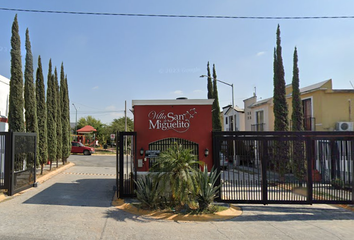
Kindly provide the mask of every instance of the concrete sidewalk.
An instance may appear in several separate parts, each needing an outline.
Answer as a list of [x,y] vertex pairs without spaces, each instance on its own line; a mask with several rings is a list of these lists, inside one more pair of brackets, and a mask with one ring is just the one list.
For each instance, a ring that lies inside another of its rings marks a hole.
[[118,239],[194,239],[198,240],[213,239],[303,239],[309,240],[314,239],[328,240],[337,239],[354,239],[354,212],[331,205],[238,205],[243,211],[242,215],[233,219],[225,221],[197,222],[190,222],[163,220],[156,220],[146,216],[139,216],[125,212],[111,205],[114,192],[113,187],[115,183],[115,167],[107,167],[74,166],[45,181],[36,188],[31,189],[9,200],[0,203],[0,239]]

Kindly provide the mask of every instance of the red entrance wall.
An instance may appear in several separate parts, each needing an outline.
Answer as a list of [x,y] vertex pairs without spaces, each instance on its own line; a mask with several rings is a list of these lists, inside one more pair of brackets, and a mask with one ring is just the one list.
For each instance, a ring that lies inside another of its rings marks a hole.
[[[142,147],[145,151],[149,149],[149,143],[151,143],[163,139],[172,137],[185,139],[199,144],[199,160],[205,162],[211,170],[212,162],[212,100],[202,100],[205,101],[202,105],[185,105],[184,103],[188,102],[190,104],[194,102],[191,100],[168,100],[169,105],[161,101],[161,105],[154,103],[157,105],[148,105],[150,101],[137,101],[135,104],[133,100],[134,116],[134,129],[137,133],[137,159],[145,159],[145,153],[142,157],[139,152]],[[142,168],[138,168],[139,171],[146,171],[150,168],[148,160],[143,162],[144,164]],[[205,157],[205,149],[209,149],[209,155]]]

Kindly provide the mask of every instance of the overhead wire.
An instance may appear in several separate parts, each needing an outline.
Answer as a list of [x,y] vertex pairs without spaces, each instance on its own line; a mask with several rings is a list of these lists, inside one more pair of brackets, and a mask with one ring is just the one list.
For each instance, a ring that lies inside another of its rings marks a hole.
[[84,15],[107,16],[111,16],[134,17],[147,17],[170,18],[193,18],[216,19],[235,19],[258,20],[306,20],[327,19],[354,19],[354,15],[330,16],[238,16],[216,15],[191,15],[169,14],[161,14],[127,13],[120,13],[98,12],[93,12],[71,11],[49,10],[30,9],[8,8],[0,7],[0,11],[12,11],[23,12],[38,13],[61,14]]

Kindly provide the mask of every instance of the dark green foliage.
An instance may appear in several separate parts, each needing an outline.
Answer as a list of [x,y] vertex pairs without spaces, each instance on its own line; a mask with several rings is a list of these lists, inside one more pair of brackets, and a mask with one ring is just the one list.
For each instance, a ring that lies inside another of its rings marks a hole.
[[208,77],[207,82],[208,98],[208,99],[212,99],[213,97],[213,85],[210,71],[209,62],[207,64],[207,72],[208,76],[207,74]]
[[299,83],[299,78],[298,59],[297,50],[296,46],[294,51],[293,66],[293,70],[292,89],[293,87],[292,96],[292,118],[291,116],[292,122],[292,131],[302,131],[303,129],[303,119],[302,104],[300,96]]
[[200,212],[201,211],[203,211],[209,207],[213,202],[216,197],[219,190],[221,186],[217,186],[215,185],[217,180],[220,175],[220,171],[219,174],[216,169],[212,168],[209,174],[207,166],[205,166],[203,171],[199,171],[196,178],[196,182],[198,183],[197,189],[198,189],[196,197],[197,202],[198,202]]
[[161,197],[160,199],[159,188],[159,182],[154,180],[153,176],[149,174],[148,175],[144,175],[138,178],[137,181],[134,180],[136,184],[137,189],[135,191],[137,195],[137,199],[140,201],[143,208],[154,209],[156,209],[160,207]]
[[21,58],[21,46],[19,32],[19,28],[16,14],[12,27],[11,46],[11,74],[10,83],[9,106],[9,116],[8,114],[9,129],[15,132],[24,132],[25,128],[24,127],[24,115],[23,111],[24,107],[23,90],[23,78]]
[[274,52],[274,90],[273,94],[274,112],[274,131],[288,131],[288,107],[286,102],[285,89],[285,77],[282,57],[282,53],[280,33],[280,27],[278,24],[277,33],[276,48]]
[[63,164],[65,164],[67,160],[67,159],[70,155],[71,146],[70,135],[71,130],[70,127],[69,99],[68,90],[67,80],[64,76],[64,67],[62,62],[61,66],[60,79],[60,95],[61,101],[60,99],[61,105],[61,113],[62,135],[62,158]]
[[36,95],[37,111],[38,133],[39,146],[38,157],[39,162],[41,166],[41,174],[43,174],[43,167],[44,165],[47,161],[48,154],[47,135],[47,115],[45,97],[45,92],[44,79],[42,69],[41,58],[39,55],[38,60],[38,67],[36,73]]
[[[291,115],[292,123],[292,131],[303,131],[303,119],[302,104],[300,95],[299,84],[299,77],[298,60],[297,49],[295,46],[293,61],[293,74],[292,85],[293,89],[292,94],[292,117]],[[303,141],[294,141],[292,151],[293,149],[293,159],[292,163],[293,171],[295,175],[299,180],[303,180],[305,173],[305,164],[304,145]]]
[[149,170],[153,172],[159,172],[155,176],[155,180],[161,183],[162,185],[161,189],[163,194],[170,189],[171,194],[170,199],[170,203],[175,206],[182,206],[191,202],[191,198],[195,196],[196,188],[196,178],[198,167],[204,163],[197,160],[195,155],[191,154],[191,150],[182,147],[184,146],[175,144],[173,145],[166,151],[161,153],[154,166]]
[[47,138],[48,144],[48,159],[51,163],[51,165],[54,160],[56,160],[57,154],[57,146],[56,125],[57,127],[56,118],[57,111],[56,106],[56,94],[54,80],[54,76],[52,73],[52,64],[50,59],[49,63],[49,67],[47,79],[47,134],[48,140]]
[[[278,24],[277,31],[276,47],[274,51],[274,86],[273,99],[274,107],[273,105],[274,117],[274,131],[288,131],[288,107],[286,102],[285,87],[285,77],[282,57],[282,53],[280,33],[280,27]],[[287,142],[283,141],[277,141],[275,145],[275,149],[274,164],[276,169],[279,173],[281,178],[284,178],[285,173],[288,160],[288,153],[289,151]]]
[[213,131],[221,131],[222,129],[220,117],[220,110],[218,97],[217,82],[217,77],[215,68],[215,64],[213,64],[213,96],[214,100],[213,104],[212,121]]
[[26,127],[26,131],[29,132],[37,132],[37,121],[35,92],[33,78],[33,59],[31,50],[31,46],[29,36],[29,32],[27,28],[26,33],[26,51],[25,74],[25,90],[24,94],[25,100],[25,111]]
[[62,112],[61,105],[61,96],[59,87],[57,70],[55,67],[54,74],[54,80],[56,96],[55,102],[57,107],[56,121],[57,125],[56,127],[57,135],[56,133],[57,139],[57,154],[56,158],[57,168],[58,166],[58,160],[61,159],[62,159],[62,132],[61,113]]
[[[39,164],[39,160],[38,156],[39,150],[39,145],[37,116],[36,101],[35,95],[35,91],[33,75],[33,58],[31,50],[31,45],[29,37],[29,31],[27,28],[26,33],[26,50],[25,73],[24,75],[25,79],[24,96],[25,102],[25,118],[26,132],[33,132],[37,133],[37,164]],[[29,159],[32,158],[33,154],[29,154],[28,157]]]

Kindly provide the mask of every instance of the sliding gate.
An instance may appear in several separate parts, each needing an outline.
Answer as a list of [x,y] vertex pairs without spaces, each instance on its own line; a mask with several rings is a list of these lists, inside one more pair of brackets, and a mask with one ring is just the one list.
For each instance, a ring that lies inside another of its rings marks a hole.
[[117,162],[116,167],[116,176],[117,196],[118,198],[131,197],[135,197],[135,184],[134,182],[137,178],[137,164],[136,153],[137,155],[136,148],[136,132],[117,132],[118,140],[117,146],[118,146],[116,158]]
[[260,203],[264,204],[281,203],[311,204],[316,203],[354,203],[354,166],[353,162],[354,144],[354,132],[213,132],[213,154],[214,164],[219,170],[221,174],[218,183],[222,184],[218,198],[219,201],[238,203]]

